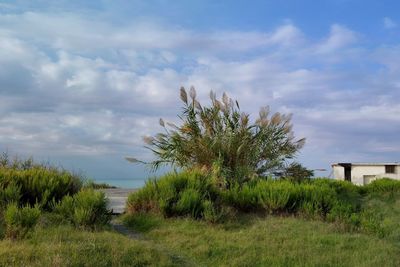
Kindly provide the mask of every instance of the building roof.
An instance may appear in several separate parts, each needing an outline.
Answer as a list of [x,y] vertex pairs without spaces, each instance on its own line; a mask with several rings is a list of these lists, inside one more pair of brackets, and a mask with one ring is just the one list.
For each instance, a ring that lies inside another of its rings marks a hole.
[[400,165],[400,162],[368,162],[370,163],[364,162],[351,162],[353,163],[347,162],[349,163],[335,163],[331,164],[332,166],[349,165],[349,164],[353,166],[376,166],[393,165]]

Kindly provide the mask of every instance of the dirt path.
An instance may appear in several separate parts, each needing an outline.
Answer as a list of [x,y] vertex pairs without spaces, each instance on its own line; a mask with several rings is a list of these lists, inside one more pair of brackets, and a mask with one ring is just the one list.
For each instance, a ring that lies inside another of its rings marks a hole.
[[127,199],[129,194],[137,190],[138,189],[101,189],[106,195],[109,201],[108,208],[112,210],[114,215],[110,223],[113,230],[125,236],[130,239],[135,240],[140,240],[150,244],[153,247],[162,252],[167,254],[174,259],[178,266],[199,266],[186,258],[172,251],[163,244],[157,242],[148,238],[143,234],[135,231],[125,226],[117,216],[125,212],[125,208]]
[[157,242],[146,237],[141,233],[135,231],[123,225],[121,221],[119,220],[118,216],[114,215],[110,223],[114,231],[115,231],[125,236],[130,239],[135,240],[140,240],[143,242],[149,243],[151,246],[161,252],[166,254],[170,256],[178,266],[199,266],[196,264],[185,257],[176,253],[172,251],[167,247],[163,244]]
[[123,225],[123,224],[115,215],[114,217],[110,223],[112,228],[117,232],[131,239],[141,240],[145,240],[145,237],[140,233],[132,230]]

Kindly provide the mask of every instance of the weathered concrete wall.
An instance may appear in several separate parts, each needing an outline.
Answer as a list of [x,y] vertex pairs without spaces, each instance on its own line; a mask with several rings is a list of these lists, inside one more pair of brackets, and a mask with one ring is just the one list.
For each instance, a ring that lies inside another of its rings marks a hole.
[[[355,184],[359,185],[363,185],[376,179],[387,177],[388,178],[396,179],[400,180],[400,166],[395,166],[395,174],[385,173],[385,165],[361,165],[353,164],[351,168],[351,181]],[[344,167],[335,165],[333,167],[333,172],[334,178],[340,180],[344,180]]]
[[344,167],[336,165],[337,166],[333,166],[333,174],[335,179],[340,180],[344,180]]

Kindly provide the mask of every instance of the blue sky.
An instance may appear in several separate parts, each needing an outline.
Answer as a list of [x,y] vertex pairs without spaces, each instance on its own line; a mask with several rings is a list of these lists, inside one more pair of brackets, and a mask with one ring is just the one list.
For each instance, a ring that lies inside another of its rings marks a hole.
[[330,168],[331,162],[356,161],[400,161],[400,140],[397,135],[400,128],[400,4],[396,1],[354,1],[348,0],[322,1],[48,1],[0,1],[0,149],[24,156],[31,155],[37,159],[49,161],[86,174],[94,179],[142,179],[151,175],[143,166],[132,165],[122,159],[129,154],[149,160],[153,156],[143,148],[141,136],[154,134],[161,130],[158,124],[159,117],[176,123],[179,110],[178,90],[180,86],[195,86],[202,100],[207,101],[208,92],[212,89],[220,95],[226,92],[241,103],[242,110],[255,115],[261,106],[270,105],[273,111],[293,114],[295,136],[308,138],[306,144],[297,159],[309,168]]

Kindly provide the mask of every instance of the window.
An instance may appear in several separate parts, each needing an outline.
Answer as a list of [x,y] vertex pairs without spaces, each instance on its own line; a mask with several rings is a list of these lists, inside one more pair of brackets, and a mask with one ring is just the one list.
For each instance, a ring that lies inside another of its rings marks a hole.
[[395,165],[385,165],[385,173],[390,174],[394,174],[395,172]]

